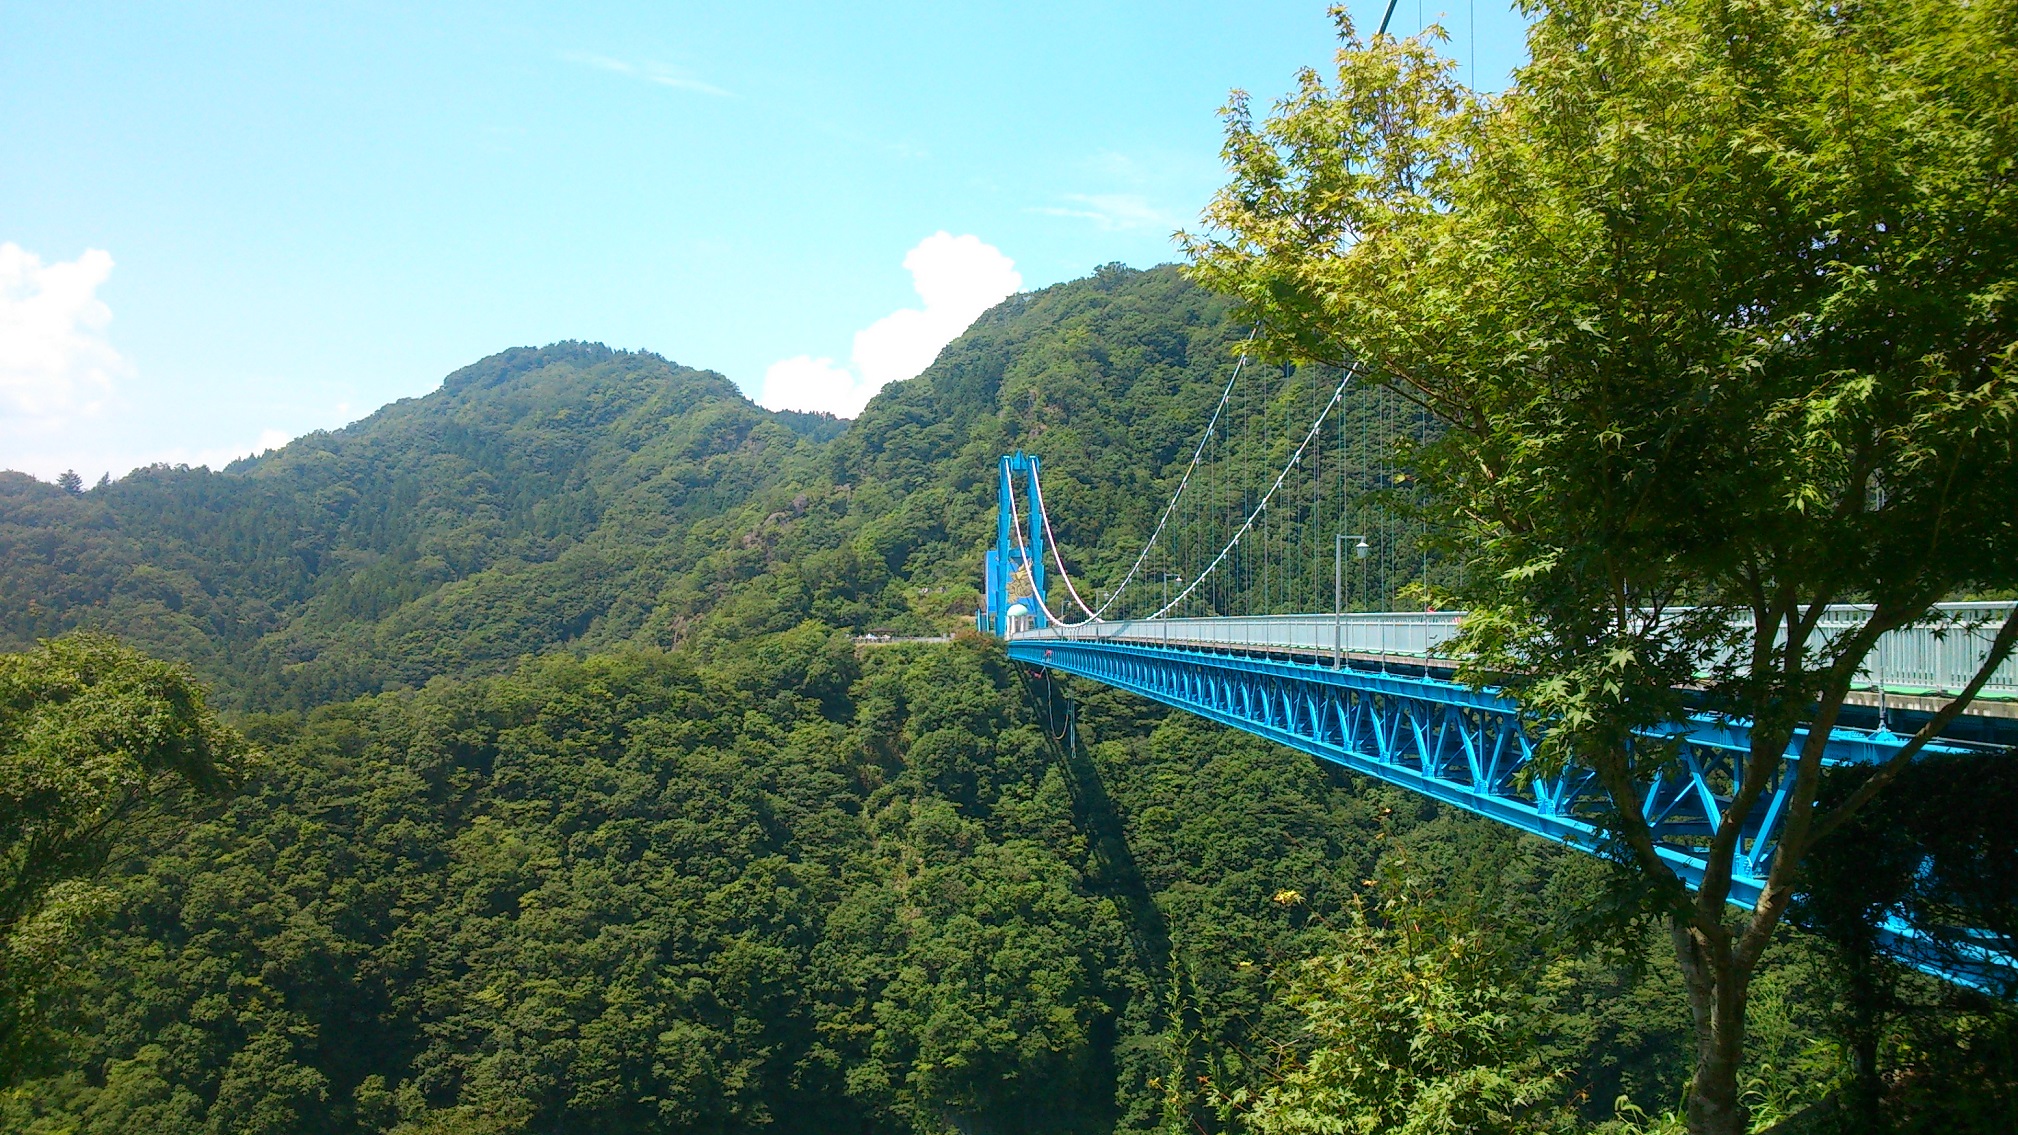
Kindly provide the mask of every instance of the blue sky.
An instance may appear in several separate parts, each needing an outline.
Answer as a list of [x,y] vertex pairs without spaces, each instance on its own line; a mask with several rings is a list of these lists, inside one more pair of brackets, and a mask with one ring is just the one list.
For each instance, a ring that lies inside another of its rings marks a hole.
[[[1335,46],[1322,3],[872,5],[23,3],[0,1],[0,467],[115,475],[154,459],[211,464],[433,389],[450,370],[505,347],[582,337],[722,371],[755,397],[781,362],[775,396],[819,399],[819,384],[902,374],[921,341],[956,330],[989,295],[1076,278],[1111,260],[1146,266],[1175,258],[1170,231],[1191,222],[1220,181],[1218,109],[1236,86],[1263,102],[1288,89],[1297,66],[1325,64]],[[1393,27],[1405,34],[1442,13],[1455,56],[1497,87],[1522,53],[1520,19],[1499,3],[1460,7],[1400,0]],[[1363,24],[1379,19],[1373,3],[1353,4]]]

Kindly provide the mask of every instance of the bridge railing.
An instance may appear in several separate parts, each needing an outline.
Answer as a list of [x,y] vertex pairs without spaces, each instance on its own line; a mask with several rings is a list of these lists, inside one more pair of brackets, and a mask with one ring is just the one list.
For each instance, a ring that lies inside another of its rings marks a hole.
[[[1457,633],[1464,612],[1373,612],[1123,620],[1107,621],[1014,634],[1015,639],[1053,638],[1074,641],[1118,640],[1199,647],[1311,654],[1430,659]],[[1880,638],[1859,674],[1858,686],[1865,689],[1885,688],[1900,693],[1951,694],[1966,685],[1987,654],[1997,625],[2014,605],[2008,602],[1939,604],[1933,620],[1889,633]],[[1828,607],[1815,633],[1822,640],[1862,624],[1871,612],[1870,606],[1846,604]],[[2018,655],[2002,663],[1980,692],[1988,698],[2018,698]]]
[[[1953,693],[1968,684],[1987,655],[1997,628],[2014,604],[2007,602],[1938,604],[1939,620],[1882,635],[1857,678],[1864,688],[1883,687],[1904,692]],[[1827,637],[1858,626],[1869,617],[1871,607],[1863,605],[1838,605],[1827,608],[1816,632]],[[1981,691],[1991,697],[2018,697],[2018,655],[2001,663]]]
[[1361,612],[1335,617],[1330,614],[1304,614],[1121,620],[1105,621],[1015,635],[1016,639],[1052,637],[1078,641],[1115,640],[1320,654],[1339,649],[1348,654],[1377,654],[1426,658],[1458,631],[1462,612]]

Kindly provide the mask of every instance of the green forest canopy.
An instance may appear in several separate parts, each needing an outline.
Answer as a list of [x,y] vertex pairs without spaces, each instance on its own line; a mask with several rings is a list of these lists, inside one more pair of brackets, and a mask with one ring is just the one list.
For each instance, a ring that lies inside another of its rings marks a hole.
[[[1606,869],[1391,790],[1334,779],[1301,756],[1108,691],[1081,687],[1080,745],[1064,746],[1036,691],[985,641],[858,649],[851,632],[944,630],[968,619],[992,518],[996,456],[1019,447],[1045,453],[1069,555],[1114,572],[1141,543],[1244,334],[1224,302],[1163,270],[1107,269],[992,310],[917,380],[888,387],[854,424],[758,410],[715,375],[585,344],[506,352],[452,375],[440,391],[222,472],[154,468],[81,494],[15,477],[0,479],[0,607],[13,648],[76,627],[103,628],[199,669],[270,756],[244,794],[113,877],[119,910],[74,970],[73,993],[0,1113],[0,1128],[36,1132],[238,1132],[790,1130],[1120,1130],[1239,1125],[1256,1088],[1281,1079],[1309,1045],[1296,1008],[1339,996],[1320,987],[1280,1000],[1275,980],[1338,942],[1367,895],[1399,895],[1496,942],[1491,968],[1530,1017],[1510,1058],[1562,1071],[1542,1113],[1607,1117],[1620,1093],[1665,1111],[1685,1072],[1674,992],[1624,952],[1563,951],[1608,896]],[[1810,943],[1766,982],[1755,1042],[1796,1104],[1829,1083],[1828,968]],[[1945,1024],[1912,1035],[1924,1053],[1956,1045]]]

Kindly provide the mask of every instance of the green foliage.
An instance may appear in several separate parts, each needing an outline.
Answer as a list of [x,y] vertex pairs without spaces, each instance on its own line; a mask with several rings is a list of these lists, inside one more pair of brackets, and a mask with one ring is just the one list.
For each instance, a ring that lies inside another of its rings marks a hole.
[[[242,795],[112,885],[100,941],[71,960],[62,1060],[0,1105],[0,1129],[28,1131],[526,1132],[565,1129],[1146,1130],[1212,1113],[1184,1084],[1259,1085],[1296,1010],[1270,997],[1269,976],[1318,950],[1349,911],[1387,831],[1503,861],[1515,838],[1485,825],[1329,783],[1305,757],[1089,690],[1081,748],[1053,749],[997,649],[981,641],[857,650],[834,631],[810,623],[709,661],[652,652],[529,661],[517,671],[246,722],[271,755]],[[1566,855],[1536,847],[1535,879]],[[1120,853],[1094,836],[1123,832]]]
[[[2018,774],[2004,755],[1940,758],[1919,763],[1902,774],[1880,813],[1863,813],[1815,853],[1792,917],[1828,942],[1828,982],[1840,991],[1829,1021],[1831,1037],[1847,1056],[1843,1109],[1873,1131],[1995,1131],[2018,1106],[2018,1014],[2009,1000],[1960,994],[1881,955],[1876,934],[1886,919],[1902,913],[1931,931],[1928,948],[1961,952],[1969,945],[1954,929],[1976,926],[2007,939],[2018,926]],[[1823,783],[1823,802],[1832,804],[1855,789],[1858,778],[1833,771]]]
[[108,905],[109,894],[93,881],[120,844],[191,796],[225,796],[243,774],[254,752],[242,736],[220,722],[205,704],[204,692],[182,668],[138,654],[103,636],[80,634],[42,643],[26,654],[0,654],[0,1085],[16,1078],[36,1048],[45,1004],[78,936]]
[[[1534,1029],[1539,1013],[1520,988],[1520,975],[1499,946],[1485,934],[1449,922],[1394,891],[1375,913],[1356,903],[1329,950],[1300,964],[1283,992],[1306,1032],[1306,1053],[1273,1085],[1253,1099],[1247,1121],[1263,1135],[1311,1132],[1391,1132],[1413,1135],[1530,1131],[1545,1126],[1563,1075],[1543,1065]],[[1238,1093],[1230,1102],[1237,1106],[1250,1102]]]
[[[985,316],[921,377],[886,389],[855,423],[757,410],[714,376],[578,343],[502,354],[456,374],[436,393],[222,472],[152,469],[79,495],[0,476],[0,625],[19,641],[74,625],[112,627],[215,678],[269,758],[242,796],[106,880],[55,887],[9,940],[16,972],[48,974],[35,1010],[63,1028],[57,1057],[0,1102],[0,1130],[32,1132],[530,1133],[564,1130],[1219,1131],[1214,1096],[1264,1093],[1311,1044],[1303,1012],[1271,982],[1336,945],[1388,859],[1404,855],[1423,884],[1410,893],[1436,925],[1534,928],[1493,937],[1492,972],[1507,976],[1466,1021],[1507,1013],[1499,1070],[1565,1069],[1556,1094],[1599,1119],[1621,1095],[1662,1107],[1676,1099],[1688,1066],[1671,977],[1633,965],[1634,949],[1585,950],[1564,914],[1602,906],[1605,867],[1401,793],[1329,775],[1307,758],[1105,688],[1073,684],[1079,731],[1064,731],[1061,690],[1017,674],[988,643],[856,647],[849,631],[945,631],[971,617],[980,551],[993,537],[995,458],[1018,446],[1044,455],[1066,557],[1096,581],[1118,575],[1150,529],[1244,335],[1230,304],[1163,270],[1110,269],[1012,301]],[[1775,985],[1756,1042],[1776,1068],[1801,1072],[1814,989]],[[1372,918],[1359,943],[1371,961],[1454,990],[1473,952],[1394,954],[1400,924]],[[1277,422],[1307,399],[1312,378],[1261,372],[1236,414]],[[1345,408],[1375,450],[1388,451],[1398,398],[1367,389]],[[1233,444],[1234,463],[1280,463],[1281,436]],[[1442,1055],[1410,1074],[1454,1087],[1464,1073]]]
[[811,624],[708,668],[652,653],[542,663],[505,678],[379,697],[265,725],[275,752],[267,772],[219,819],[201,825],[130,881],[77,1009],[82,1027],[71,1059],[92,1078],[44,1081],[11,1122],[34,1130],[76,1115],[115,1129],[173,1111],[217,1131],[532,1130],[563,1123],[626,1131],[676,1126],[915,1129],[1010,1120],[1055,1130],[1104,1129],[1115,1103],[1104,1070],[1129,982],[1114,906],[1089,888],[1071,833],[1070,801],[1040,736],[1005,694],[1001,659],[984,646],[874,651],[859,664],[846,642]]
[[22,643],[78,625],[104,628],[161,655],[189,662],[239,705],[308,705],[474,668],[494,671],[557,643],[618,641],[636,632],[666,580],[716,544],[721,532],[705,527],[743,505],[828,427],[759,410],[719,376],[596,345],[563,343],[505,352],[458,371],[426,398],[400,401],[341,431],[315,434],[224,471],[153,466],[78,497],[14,474],[0,478],[0,636]]
[[[1905,755],[1824,816],[1813,811],[1823,741],[1874,638],[1956,593],[2012,585],[2018,537],[2005,487],[2018,472],[2018,198],[2006,173],[2014,160],[2012,7],[1897,0],[1838,9],[1782,0],[1640,4],[1565,0],[1535,6],[1529,61],[1503,96],[1465,91],[1428,36],[1357,40],[1343,14],[1336,81],[1305,71],[1296,92],[1258,125],[1242,100],[1229,109],[1226,152],[1233,178],[1207,215],[1215,230],[1191,241],[1199,278],[1241,296],[1278,355],[1342,365],[1363,359],[1391,386],[1435,411],[1448,428],[1418,455],[1438,533],[1463,566],[1454,589],[1475,680],[1506,686],[1548,731],[1542,763],[1592,768],[1610,798],[1619,847],[1646,876],[1650,901],[1670,912],[1700,1034],[1691,1129],[1736,1132],[1747,1122],[1737,1095],[1745,996],[1810,846],[1881,789]],[[1708,877],[1692,898],[1657,853],[1636,790],[1675,755],[1631,740],[1636,730],[1706,705],[1752,722],[1748,767],[1706,846]],[[1765,782],[1808,723],[1780,852],[1755,917],[1734,932],[1724,910],[1733,853]],[[1875,604],[1866,628],[1830,638],[1812,633],[1824,604],[1855,599]]]

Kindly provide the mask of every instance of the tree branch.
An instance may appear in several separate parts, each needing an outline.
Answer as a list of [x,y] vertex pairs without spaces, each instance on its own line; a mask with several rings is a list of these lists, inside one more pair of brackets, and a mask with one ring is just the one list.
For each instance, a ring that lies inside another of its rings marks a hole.
[[1840,805],[1815,822],[1809,844],[1817,842],[1837,829],[1895,779],[1919,752],[1973,701],[1991,675],[2018,645],[2018,606],[2013,607],[1993,640],[1989,654],[1967,686],[1937,712],[1883,765]]

